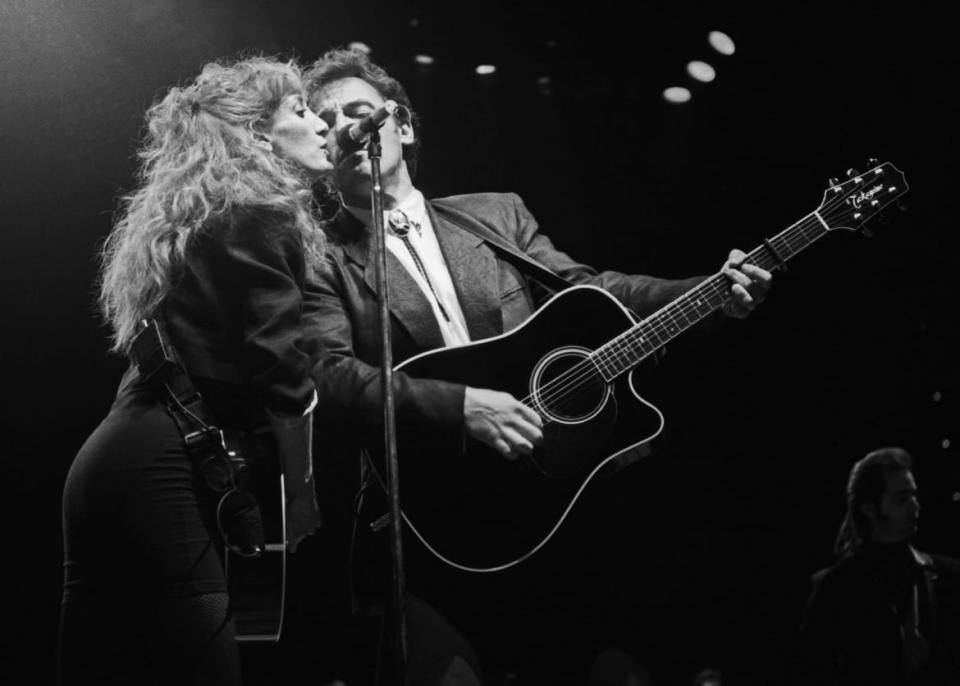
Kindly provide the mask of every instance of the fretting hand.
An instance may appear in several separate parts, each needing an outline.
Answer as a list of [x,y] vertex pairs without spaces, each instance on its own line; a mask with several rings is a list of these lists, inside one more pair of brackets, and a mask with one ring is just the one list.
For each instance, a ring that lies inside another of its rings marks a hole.
[[765,298],[770,288],[772,277],[771,273],[753,264],[742,264],[747,255],[739,249],[732,249],[721,271],[731,282],[730,290],[732,298],[723,305],[723,312],[728,316],[740,319],[747,317]]

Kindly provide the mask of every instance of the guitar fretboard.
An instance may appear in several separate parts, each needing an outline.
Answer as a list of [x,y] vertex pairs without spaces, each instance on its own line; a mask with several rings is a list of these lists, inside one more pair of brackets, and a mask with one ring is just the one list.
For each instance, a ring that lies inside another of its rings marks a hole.
[[[591,359],[607,382],[628,371],[680,334],[720,308],[731,299],[729,278],[719,272],[593,352]],[[756,265],[768,271],[774,271],[828,232],[828,227],[816,211],[808,215],[750,252],[743,262]]]

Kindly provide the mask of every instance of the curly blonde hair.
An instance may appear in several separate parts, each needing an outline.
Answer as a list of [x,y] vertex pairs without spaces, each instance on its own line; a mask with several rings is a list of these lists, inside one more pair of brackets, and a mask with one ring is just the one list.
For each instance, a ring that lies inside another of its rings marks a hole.
[[141,320],[150,316],[169,291],[191,237],[197,234],[209,218],[240,207],[264,207],[287,214],[301,234],[308,271],[319,269],[324,247],[323,233],[314,217],[310,181],[299,168],[257,143],[257,134],[266,129],[282,101],[292,94],[304,95],[300,69],[295,63],[260,56],[208,63],[190,85],[172,88],[146,112],[146,130],[139,154],[138,190],[122,199],[117,219],[101,250],[99,305],[105,319],[112,329],[113,351],[127,352]]

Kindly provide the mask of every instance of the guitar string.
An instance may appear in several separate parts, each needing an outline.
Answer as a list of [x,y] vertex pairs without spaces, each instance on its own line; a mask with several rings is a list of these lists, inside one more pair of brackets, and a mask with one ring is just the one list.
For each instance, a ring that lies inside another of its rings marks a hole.
[[[633,362],[635,364],[690,326],[717,307],[711,302],[712,308],[705,313],[700,312],[701,295],[706,295],[708,300],[713,294],[701,294],[696,291],[705,290],[708,280],[649,318],[656,317],[661,321],[644,327],[644,321],[594,352],[596,357],[601,363],[609,365],[610,361],[622,358],[624,350],[629,354],[644,337],[656,337],[660,342]],[[768,241],[776,249],[774,243],[778,242],[790,252],[784,258],[788,260],[826,233],[826,229],[813,212]],[[765,262],[771,267],[779,267],[779,249],[776,260],[771,260],[764,244],[748,254],[744,261]],[[834,196],[834,202],[828,199],[820,210],[832,219],[831,211],[846,202],[846,196]],[[731,297],[724,287],[720,294],[721,306]],[[808,229],[818,232],[811,238],[808,234]],[[794,242],[801,238],[799,250]],[[721,283],[725,286],[730,283],[725,278]],[[662,335],[665,329],[668,335],[665,341]],[[670,327],[677,327],[678,331],[672,331]],[[689,317],[692,311],[694,318]]]
[[[610,365],[612,360],[624,359],[624,351],[637,348],[634,342],[641,330],[640,340],[654,336],[662,341],[634,360],[634,365],[729,300],[729,295],[702,292],[716,289],[721,285],[726,291],[730,281],[718,273],[702,283],[696,288],[636,325],[542,387],[537,395],[540,405],[547,409],[556,406],[557,399],[570,400],[572,388],[577,396],[589,388],[583,388],[585,380],[590,386],[606,385],[600,364]],[[788,260],[828,232],[812,212],[770,240],[771,245],[778,242],[789,250]],[[770,263],[769,267],[774,269],[782,265],[767,254],[766,244],[751,251],[743,261]],[[846,196],[837,196],[818,209],[821,217],[830,215],[833,210],[846,202]],[[704,298],[712,306],[705,315],[699,311]],[[812,228],[824,230],[811,239],[807,234]],[[529,405],[534,398],[532,393],[521,401]],[[710,300],[719,294],[720,304],[715,304]],[[549,417],[542,417],[546,424],[553,420]],[[679,320],[680,315],[685,319],[685,323]]]
[[[684,328],[670,312],[654,317],[653,322],[641,323],[627,335],[622,335],[585,358],[549,383],[540,387],[537,396],[540,406],[555,413],[559,413],[571,401],[584,392],[593,388],[606,386],[606,377],[614,378],[618,376],[615,367],[622,367],[624,360],[639,362],[651,352],[647,347],[655,340],[652,350],[656,350],[671,336]],[[696,301],[701,303],[705,300],[711,304],[710,311],[717,308],[716,283],[706,282],[698,288]],[[636,352],[629,344],[634,338],[641,343],[640,352]]]
[[[656,313],[585,358],[583,362],[592,362],[593,366],[582,363],[574,366],[542,388],[549,389],[547,393],[538,394],[541,404],[549,407],[559,397],[570,396],[569,389],[571,385],[580,387],[575,394],[580,395],[584,390],[582,382],[586,380],[593,386],[607,384],[596,372],[601,371],[598,361],[609,366],[611,360],[622,359],[624,350],[631,351],[636,348],[635,339],[651,338],[654,333],[660,343],[642,354],[633,353],[634,365],[706,315],[700,311],[705,296],[708,302],[714,294],[705,293],[709,288],[715,291],[719,284],[725,292],[730,280],[715,278],[721,275],[714,275],[692,291],[666,306],[663,311]],[[813,212],[768,241],[773,247],[777,241],[791,253],[784,258],[789,259],[827,233],[826,228]],[[774,260],[768,255],[764,244],[748,254],[744,261],[768,263],[770,268],[781,266],[778,259]],[[846,196],[834,196],[834,200],[828,200],[818,210],[832,220],[832,210],[846,202]],[[811,239],[806,233],[812,229],[821,231]],[[799,251],[794,243],[799,238],[803,238]],[[719,306],[712,303],[707,315]],[[721,305],[730,298],[720,295]],[[665,330],[668,335],[665,341],[662,335]],[[651,319],[661,320],[649,325]],[[523,401],[532,400],[533,396],[529,396]],[[680,322],[681,315],[687,322]],[[579,378],[571,378],[575,374],[579,374]],[[695,314],[694,318],[689,317],[691,312]]]
[[[622,358],[624,350],[630,352],[636,348],[635,341],[645,338],[657,338],[659,343],[643,354],[634,354],[634,365],[719,306],[711,302],[713,296],[719,295],[721,306],[730,296],[723,297],[729,282],[725,277],[712,284],[709,278],[697,288],[665,307],[664,311],[656,313],[593,353],[593,362],[610,366],[610,361]],[[822,225],[819,220],[810,219],[812,213],[786,229],[778,236],[770,240],[771,245],[779,240],[791,252],[785,259],[789,259],[799,251],[793,243],[802,234],[803,240],[800,251],[824,234],[818,234],[812,239],[806,234],[809,229],[820,229]],[[748,254],[744,261],[763,262],[765,257],[770,267],[780,266],[777,261],[770,260],[763,245]],[[564,375],[553,380],[555,394],[564,392],[557,384],[570,379],[570,374],[584,370],[589,376],[595,376],[588,367],[572,368]],[[833,209],[830,205],[836,206],[844,202],[844,198],[837,198],[835,202],[827,201],[821,209],[828,214]],[[700,311],[704,298],[699,296],[704,296],[711,307],[706,313]],[[708,287],[715,291],[718,282],[722,288],[722,294],[706,293]],[[649,325],[650,318],[660,320]],[[669,335],[663,340],[663,331]],[[681,315],[686,322],[680,321]],[[691,320],[691,311],[695,316]]]
[[[588,355],[570,369],[541,387],[537,397],[540,406],[557,413],[584,392],[599,387],[605,387],[608,383],[603,373],[609,371],[618,348],[625,348],[628,344],[622,340],[606,346],[610,352],[599,351],[592,356]],[[685,325],[665,323],[644,328],[642,325],[638,328],[644,332],[640,338],[649,340],[655,337],[661,341],[650,350],[632,354],[630,358],[635,364],[664,344],[663,338],[669,340],[670,336],[685,329]],[[708,296],[697,300],[711,302],[715,300],[715,296]],[[626,356],[621,352],[617,359],[622,361]],[[716,309],[715,303],[709,311]],[[662,335],[661,331],[666,331],[668,335]],[[701,286],[701,294],[706,290]],[[610,376],[614,379],[619,373]]]
[[[697,322],[731,299],[728,293],[729,280],[725,277],[710,284],[710,277],[697,287],[666,307],[663,312],[655,314],[657,321],[646,326],[642,324],[622,334],[595,352],[597,359],[607,367],[626,356],[633,365]],[[747,254],[743,261],[757,264],[762,267],[779,267],[777,261],[769,259],[764,245]],[[799,251],[791,242],[794,237],[786,235],[786,230],[781,238],[790,252],[789,259]],[[819,237],[809,238],[801,221],[794,225],[804,235],[805,241],[801,249]],[[644,339],[655,339],[655,345],[648,350],[643,350]],[[644,355],[632,354],[639,359],[630,360],[631,352],[637,348],[638,344]],[[708,308],[703,312],[704,301]],[[664,331],[668,335],[664,341]],[[778,239],[773,238],[770,245]]]
[[[553,386],[546,394],[539,395],[541,403],[558,409],[557,397],[567,402],[598,386],[606,385],[597,359],[609,369],[612,361],[621,361],[626,357],[632,367],[728,300],[729,279],[718,274],[704,281],[696,288],[594,352],[594,369],[584,363],[592,360],[589,356],[552,382]],[[797,222],[770,241],[772,245],[780,241],[781,252],[786,246],[790,253],[785,259],[789,259],[827,232],[823,231],[811,238],[808,234],[809,229],[819,229],[823,225],[808,216]],[[775,270],[781,263],[769,255],[765,245],[754,249],[743,260]],[[658,343],[642,353],[635,353],[636,341],[657,338]],[[798,250],[796,242],[800,234],[804,238]],[[710,310],[702,311],[704,301],[710,304]],[[618,376],[626,369],[622,369],[612,376]],[[579,372],[578,378],[570,376]]]
[[[698,287],[680,298],[602,347],[560,376],[543,386],[538,397],[541,405],[555,406],[557,398],[570,397],[570,388],[580,386],[580,391],[589,390],[582,387],[584,381],[593,386],[606,384],[599,364],[589,365],[590,357],[597,358],[609,367],[611,359],[622,358],[624,349],[633,349],[629,342],[640,330],[644,332],[639,339],[657,337],[661,342],[634,362],[638,362],[681,332],[698,321],[704,316],[695,304],[691,307],[689,301],[701,302],[705,300],[711,304],[708,314],[730,298],[721,297],[719,293],[704,293],[710,290],[727,289],[730,281],[718,273],[701,283]],[[744,261],[763,262],[763,249],[761,246],[747,255]],[[791,232],[806,233],[801,220],[782,232],[784,238]],[[678,316],[670,310],[676,310],[688,321],[680,324]],[[693,320],[688,314],[692,311],[697,315]],[[716,297],[720,300],[719,305],[712,302]],[[771,260],[771,268],[777,264]],[[791,253],[796,254],[797,250],[793,249]],[[532,399],[532,395],[523,400]],[[663,341],[664,331],[667,335]]]
[[[696,323],[705,316],[729,300],[728,289],[729,279],[714,279],[710,277],[693,290],[685,294],[648,319],[656,317],[664,322],[660,325],[654,324],[644,327],[642,321],[635,331],[631,329],[596,351],[601,361],[607,362],[621,355],[624,348],[633,348],[633,339],[638,337],[632,334],[643,332],[639,338],[654,336],[662,340],[661,334],[664,330],[673,337],[672,327],[685,328]],[[785,259],[789,259],[824,234],[820,233],[811,239],[807,234],[809,229],[820,229],[822,225],[807,217],[800,220],[777,236],[770,240],[771,245],[779,240],[790,252]],[[744,262],[761,263],[773,267],[779,266],[778,260],[771,259],[767,253],[766,246],[759,246],[745,257]],[[715,280],[721,287],[721,293],[700,293],[701,290],[716,290],[709,281]],[[705,298],[711,307],[705,313],[700,311]],[[804,239],[799,249],[794,242],[797,238],[800,233]],[[717,304],[710,302],[717,296],[721,302]],[[668,341],[659,340],[660,345]],[[605,354],[604,348],[610,348]],[[691,313],[695,316],[691,320]]]

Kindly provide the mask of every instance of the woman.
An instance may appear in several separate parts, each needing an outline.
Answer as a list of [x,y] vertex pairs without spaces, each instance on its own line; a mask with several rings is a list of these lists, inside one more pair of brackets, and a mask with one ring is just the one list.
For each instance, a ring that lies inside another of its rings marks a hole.
[[[126,199],[103,249],[99,304],[113,332],[113,350],[133,357],[133,342],[146,320],[159,320],[216,425],[227,430],[269,427],[274,433],[285,478],[288,546],[291,550],[319,524],[309,458],[311,411],[316,398],[300,322],[303,280],[321,263],[323,239],[312,212],[310,184],[332,168],[325,149],[327,126],[307,107],[297,66],[260,57],[207,65],[190,86],[173,88],[148,110],[138,189]],[[81,448],[68,474],[64,495],[65,576],[60,645],[61,683],[239,683],[239,666],[220,551],[223,546],[216,509],[222,494],[211,488],[186,449],[184,436],[190,423],[162,384],[132,363],[109,414]]]

